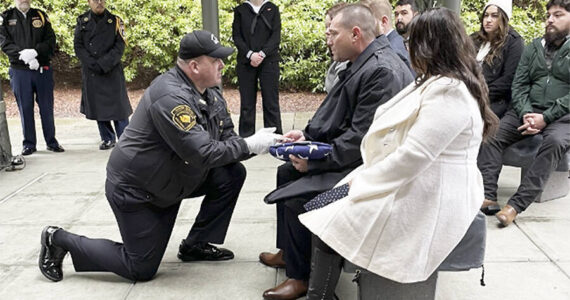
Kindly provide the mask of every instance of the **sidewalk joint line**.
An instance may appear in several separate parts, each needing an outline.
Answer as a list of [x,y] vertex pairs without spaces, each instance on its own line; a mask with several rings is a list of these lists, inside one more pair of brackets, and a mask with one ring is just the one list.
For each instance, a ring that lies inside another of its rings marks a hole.
[[520,226],[519,224],[515,222],[516,225],[521,231],[531,242],[533,244],[547,257],[549,261],[555,265],[566,277],[570,279],[570,274],[567,273],[544,249],[537,244],[529,234],[525,231],[524,226]]
[[49,173],[45,172],[39,176],[29,182],[17,190],[13,192],[7,196],[1,199],[0,200],[0,204],[8,200],[17,194],[22,191],[26,188],[38,181],[42,178],[46,176]]

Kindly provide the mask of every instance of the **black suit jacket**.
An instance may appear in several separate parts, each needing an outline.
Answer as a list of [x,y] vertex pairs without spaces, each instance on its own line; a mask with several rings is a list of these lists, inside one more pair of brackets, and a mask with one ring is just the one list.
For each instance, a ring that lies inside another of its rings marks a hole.
[[372,122],[377,107],[390,99],[411,82],[413,79],[407,67],[391,48],[386,36],[380,36],[367,47],[347,69],[339,74],[339,81],[327,95],[325,99],[305,128],[304,133],[307,140],[323,142],[331,144],[333,148],[331,154],[322,160],[308,161],[309,172],[299,179],[288,184],[280,187],[266,196],[265,201],[270,203],[309,193],[319,193],[331,189],[337,182],[362,163],[360,148],[361,141]]

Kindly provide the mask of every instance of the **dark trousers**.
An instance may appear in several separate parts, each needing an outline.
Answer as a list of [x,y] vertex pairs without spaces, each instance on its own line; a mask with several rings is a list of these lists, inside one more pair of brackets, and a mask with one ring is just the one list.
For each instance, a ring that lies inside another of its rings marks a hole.
[[[109,142],[115,142],[120,137],[122,133],[129,123],[128,119],[124,120],[104,121],[97,121],[98,128],[100,135],[102,141]],[[115,128],[113,129],[112,122]]]
[[[547,125],[540,134],[544,137],[543,142],[536,157],[526,172],[516,193],[509,199],[508,203],[519,213],[525,210],[537,197],[542,191],[544,186],[550,175],[556,168],[558,163],[567,150],[570,140],[570,114],[568,114]],[[481,147],[478,158],[478,165],[483,177],[485,192],[485,197],[490,200],[497,200],[497,183],[500,172],[502,168],[502,154],[505,148],[520,140],[529,137],[521,135],[517,128],[522,125],[522,121],[517,115],[511,108],[501,120],[499,129],[495,137]]]
[[[277,248],[282,249],[284,254],[284,259],[286,263],[286,277],[301,280],[308,280],[310,273],[311,249],[311,232],[299,221],[298,216],[305,212],[303,205],[314,197],[319,193],[310,193],[308,194],[299,196],[295,198],[285,200],[276,203],[277,215]],[[303,174],[295,170],[291,163],[286,163],[278,168],[277,177],[277,185],[280,186],[303,176]]]
[[258,86],[258,80],[261,87],[264,127],[276,127],[276,133],[282,133],[282,127],[279,103],[279,79],[280,71],[278,62],[270,62],[268,61],[255,68],[248,64],[238,63],[236,69],[238,80],[241,103],[240,107],[239,130],[239,135],[243,137],[252,136],[255,132],[256,101]]
[[[60,230],[54,236],[54,244],[70,251],[76,272],[95,271],[113,272],[125,278],[136,281],[150,280],[156,273],[163,256],[175,222],[180,203],[164,208],[153,205],[147,201],[151,196],[142,191],[128,185],[116,184],[106,181],[106,196],[117,220],[123,243],[119,243],[104,239],[93,239]],[[211,169],[204,184],[191,196],[205,195],[200,211],[186,241],[201,242],[223,243],[232,214],[240,191],[246,176],[245,167],[240,163],[234,163],[222,167]]]
[[39,71],[28,70],[9,68],[10,84],[15,96],[16,101],[19,109],[24,138],[23,142],[23,146],[27,148],[36,148],[36,143],[37,145],[34,115],[34,102],[37,102],[41,119],[43,135],[47,146],[56,148],[59,144],[55,137],[55,130],[53,110],[54,110],[54,99],[53,92],[54,86],[53,73],[52,69]]

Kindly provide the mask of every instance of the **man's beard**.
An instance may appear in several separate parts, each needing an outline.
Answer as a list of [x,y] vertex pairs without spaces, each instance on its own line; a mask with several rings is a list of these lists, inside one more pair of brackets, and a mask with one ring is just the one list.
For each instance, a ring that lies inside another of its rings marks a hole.
[[[396,31],[401,35],[403,35],[407,33],[408,29],[408,25],[404,25],[402,22],[398,22],[396,25]],[[400,27],[398,26],[398,24],[402,24],[404,26]]]
[[568,30],[559,30],[555,28],[555,30],[553,31],[548,31],[548,26],[545,32],[544,38],[547,45],[553,45],[558,44],[558,42],[563,40],[568,36],[569,32]]

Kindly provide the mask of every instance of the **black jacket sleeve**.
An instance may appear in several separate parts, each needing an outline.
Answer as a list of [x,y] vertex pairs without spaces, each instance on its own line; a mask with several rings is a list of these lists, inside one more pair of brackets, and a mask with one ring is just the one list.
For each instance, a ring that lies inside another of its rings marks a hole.
[[243,38],[242,28],[241,27],[241,16],[240,9],[241,5],[234,9],[234,19],[232,25],[232,37],[236,47],[238,48],[238,55],[239,55],[243,54],[245,60],[249,60],[246,56],[247,54],[250,50],[247,44]]
[[37,13],[43,16],[44,22],[44,33],[41,40],[35,45],[35,49],[38,53],[38,56],[42,56],[47,58],[51,58],[55,53],[56,41],[56,37],[48,17],[44,12],[38,10]]
[[336,138],[331,142],[333,149],[331,153],[325,160],[311,161],[308,162],[309,172],[323,172],[341,170],[352,165],[361,159],[360,146],[363,137],[368,130],[373,120],[375,112],[379,105],[383,104],[399,92],[403,83],[396,83],[399,79],[395,77],[391,70],[384,68],[377,68],[363,74],[360,79],[361,83],[359,88],[360,92],[357,98],[350,129],[345,132]]
[[[179,106],[185,106],[191,109],[180,95],[172,94],[168,94],[154,102],[150,108],[150,114],[152,121],[160,135],[168,145],[180,158],[194,166],[199,167],[210,168],[222,166],[232,162],[242,160],[249,157],[249,151],[247,145],[243,139],[231,139],[223,141],[212,139],[211,135],[200,124],[195,124],[188,129],[182,128],[175,123],[176,116],[173,115],[173,110]],[[190,120],[197,119],[193,111],[188,116]]]
[[76,55],[80,61],[83,66],[86,67],[90,65],[95,62],[95,58],[91,56],[89,52],[85,48],[83,39],[84,37],[81,31],[81,17],[77,18],[77,22],[74,33],[74,50]]
[[0,45],[3,52],[14,60],[17,60],[19,56],[19,52],[23,49],[17,45],[14,41],[12,36],[8,33],[7,28],[8,16],[6,12],[1,14],[2,22],[0,29]]
[[275,6],[275,15],[273,19],[272,30],[271,34],[269,38],[263,46],[262,51],[268,56],[272,56],[277,54],[278,52],[281,39],[281,22],[279,9]]
[[[115,31],[115,39],[113,47],[106,53],[97,60],[97,62],[101,67],[105,73],[107,73],[114,69],[121,61],[125,48],[125,43],[122,36],[119,32]],[[124,25],[123,21],[119,18],[115,16],[115,22],[120,22],[116,25],[121,31]]]

